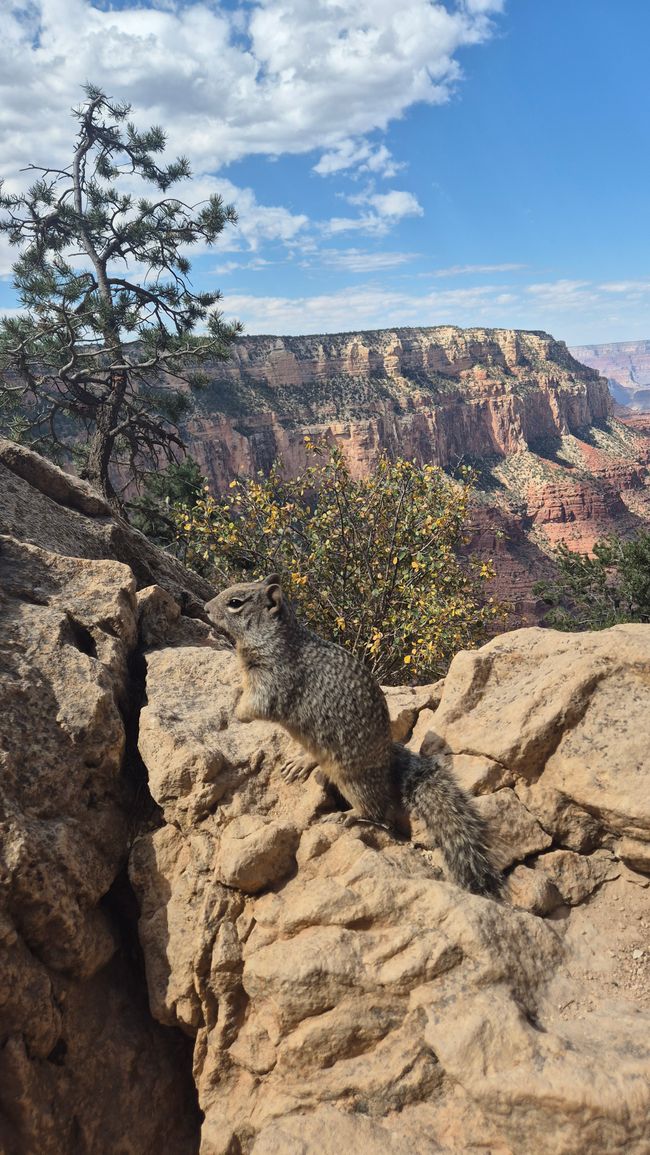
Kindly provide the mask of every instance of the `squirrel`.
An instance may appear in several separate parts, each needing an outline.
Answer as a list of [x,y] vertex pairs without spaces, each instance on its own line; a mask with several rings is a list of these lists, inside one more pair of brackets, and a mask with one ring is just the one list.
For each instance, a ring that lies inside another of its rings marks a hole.
[[234,712],[239,721],[265,720],[280,724],[308,753],[289,762],[281,771],[287,781],[304,780],[316,765],[354,808],[353,816],[395,830],[396,817],[403,808],[417,813],[440,847],[453,881],[475,893],[497,896],[503,883],[500,873],[490,860],[485,824],[470,798],[434,757],[419,755],[392,740],[388,707],[381,688],[367,667],[341,647],[320,637],[302,624],[283,592],[277,573],[263,580],[229,587],[205,605],[206,614],[216,629],[234,643],[243,674],[243,687]]

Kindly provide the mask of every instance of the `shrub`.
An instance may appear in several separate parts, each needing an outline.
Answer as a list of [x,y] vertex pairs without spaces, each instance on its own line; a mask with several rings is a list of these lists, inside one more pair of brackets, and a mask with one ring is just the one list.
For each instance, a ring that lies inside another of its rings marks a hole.
[[490,564],[460,558],[471,486],[468,474],[460,482],[451,481],[438,467],[382,457],[370,478],[354,480],[340,449],[307,443],[313,463],[300,480],[285,479],[277,462],[268,475],[232,482],[225,497],[217,499],[207,493],[196,503],[171,507],[177,526],[176,552],[189,565],[222,584],[252,580],[278,571],[289,594],[312,629],[350,650],[367,663],[380,680],[397,682],[429,680],[443,675],[456,651],[481,642],[504,609],[491,598],[482,597],[481,585],[494,574]]
[[545,619],[545,624],[566,631],[595,630],[626,622],[650,622],[650,532],[641,532],[633,539],[626,541],[614,535],[609,535],[595,544],[592,556],[575,553],[562,544],[556,549],[554,559],[558,568],[558,576],[554,581],[538,583],[534,590],[550,607]]

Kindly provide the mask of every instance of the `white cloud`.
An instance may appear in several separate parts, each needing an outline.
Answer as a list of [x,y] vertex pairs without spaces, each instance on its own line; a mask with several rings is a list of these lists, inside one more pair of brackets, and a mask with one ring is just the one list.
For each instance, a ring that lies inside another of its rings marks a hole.
[[463,275],[472,275],[515,271],[524,269],[526,265],[515,263],[503,263],[499,264],[490,264],[458,265],[433,271],[433,275],[437,278],[448,278]]
[[366,145],[364,138],[400,116],[416,102],[441,103],[448,99],[461,74],[455,54],[465,46],[487,40],[493,31],[490,15],[500,12],[501,0],[461,0],[452,8],[437,0],[348,0],[316,3],[312,0],[264,0],[251,6],[243,0],[234,11],[211,1],[171,0],[163,5],[144,6],[132,0],[115,7],[95,6],[87,0],[0,0],[2,35],[0,49],[0,170],[8,175],[30,161],[66,160],[74,130],[67,113],[80,99],[80,85],[90,78],[112,95],[132,101],[140,124],[158,120],[167,129],[172,150],[187,153],[198,172],[214,171],[223,164],[256,153],[274,156],[324,149],[319,172],[360,164],[377,173],[391,173],[392,158],[380,147]]
[[373,234],[383,234],[403,218],[409,216],[423,216],[423,210],[417,199],[412,193],[402,190],[391,190],[386,193],[378,194],[369,190],[346,198],[351,203],[366,208],[359,217],[341,217],[333,218],[324,224],[324,231],[329,234],[337,234],[348,231],[360,231]]
[[399,190],[392,190],[384,194],[375,194],[368,197],[368,202],[381,218],[401,218],[407,216],[423,216],[423,210],[416,197],[410,192]]
[[595,343],[607,332],[612,340],[638,339],[646,337],[650,282],[645,283],[645,294],[639,302],[636,287],[627,294],[618,294],[615,303],[604,286],[592,282],[560,280],[524,285],[488,284],[426,292],[396,291],[394,286],[367,284],[309,297],[262,297],[241,293],[228,296],[228,311],[242,319],[247,332],[284,333],[317,333],[411,326],[459,325],[546,330],[571,345]]
[[323,176],[328,176],[347,170],[354,169],[360,174],[370,173],[390,180],[405,165],[396,161],[385,145],[374,147],[366,141],[356,141],[347,139],[340,142],[335,149],[324,153],[314,167],[314,171]]
[[216,177],[203,177],[192,182],[192,199],[203,199],[216,192],[227,203],[234,203],[238,217],[237,226],[225,228],[216,247],[222,251],[245,248],[255,251],[264,242],[274,242],[291,243],[309,224],[309,218],[304,214],[295,214],[282,206],[261,205],[252,189],[238,187],[227,179]]
[[318,259],[324,264],[353,273],[360,273],[380,271],[397,267],[412,261],[418,256],[414,253],[392,252],[378,252],[368,251],[356,248],[349,248],[342,250],[329,249],[321,250],[318,254]]
[[11,273],[12,267],[19,254],[19,250],[9,244],[6,234],[0,232],[0,278],[9,277]]

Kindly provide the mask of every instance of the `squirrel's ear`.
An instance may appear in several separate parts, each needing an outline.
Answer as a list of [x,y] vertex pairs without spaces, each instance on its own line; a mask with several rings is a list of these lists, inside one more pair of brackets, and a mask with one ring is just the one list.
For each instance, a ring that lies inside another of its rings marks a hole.
[[272,616],[278,616],[281,611],[283,603],[283,595],[281,587],[278,583],[277,575],[272,575],[276,579],[275,584],[268,584],[269,580],[268,578],[266,591],[267,599],[267,608]]
[[279,574],[274,573],[264,578],[264,584],[268,586],[281,584],[281,579]]

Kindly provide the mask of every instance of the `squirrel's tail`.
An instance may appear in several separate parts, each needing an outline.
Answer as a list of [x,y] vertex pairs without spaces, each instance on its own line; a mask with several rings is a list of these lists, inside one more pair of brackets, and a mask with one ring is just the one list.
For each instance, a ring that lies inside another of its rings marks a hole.
[[393,743],[392,767],[396,775],[404,804],[419,816],[441,849],[450,873],[456,883],[475,893],[498,896],[503,885],[503,877],[490,859],[486,825],[470,798],[435,757],[418,755],[397,743]]

